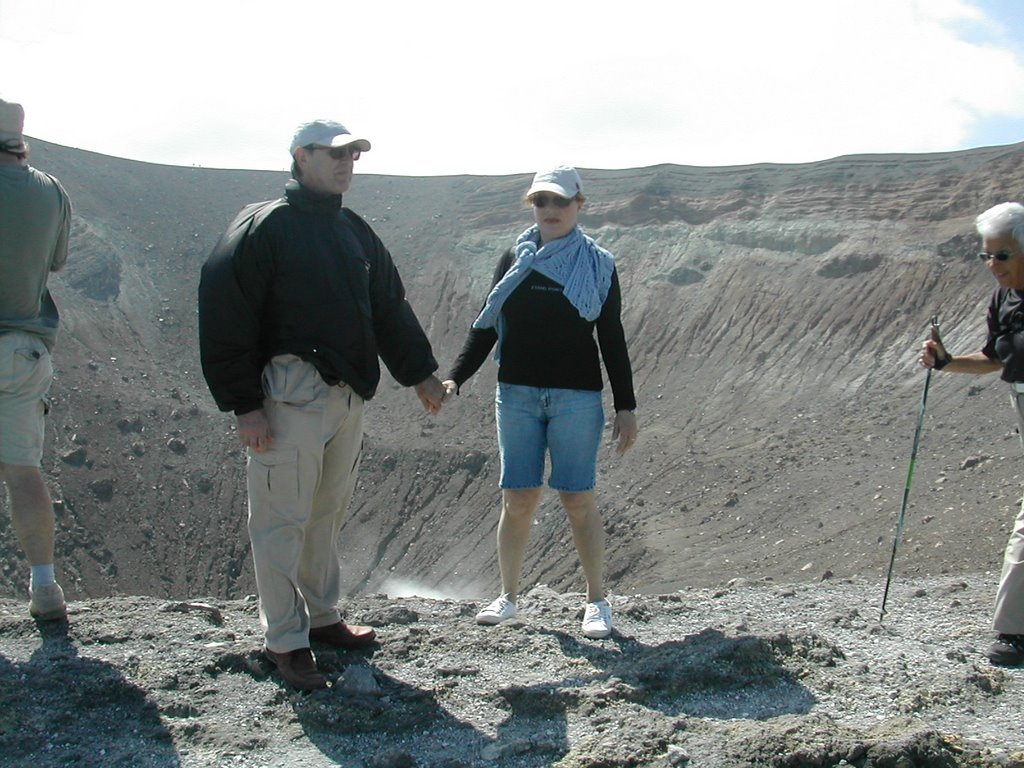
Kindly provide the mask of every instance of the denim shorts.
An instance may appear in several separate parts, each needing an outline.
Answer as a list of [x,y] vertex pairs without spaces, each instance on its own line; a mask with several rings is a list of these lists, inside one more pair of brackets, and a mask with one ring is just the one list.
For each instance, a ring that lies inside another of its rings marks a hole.
[[497,431],[501,462],[500,488],[511,490],[534,488],[542,486],[546,452],[550,452],[551,468],[548,484],[552,489],[568,492],[583,492],[592,490],[596,482],[596,463],[604,422],[601,391],[545,388],[499,383],[495,395]]

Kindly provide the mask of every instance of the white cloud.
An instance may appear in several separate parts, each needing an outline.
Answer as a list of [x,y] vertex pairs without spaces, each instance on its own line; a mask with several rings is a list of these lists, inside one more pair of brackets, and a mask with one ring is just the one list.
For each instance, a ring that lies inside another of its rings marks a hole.
[[1024,64],[1001,29],[974,4],[952,0],[864,0],[854,5],[805,0],[720,3],[594,0],[583,5],[379,0],[363,7],[338,4],[336,14],[262,0],[168,3],[0,0],[0,56],[6,96],[25,103],[28,134],[104,153],[168,163],[284,169],[288,139],[295,124],[315,116],[333,116],[372,139],[375,148],[359,162],[362,172],[406,174],[527,172],[545,163],[566,162],[585,167],[629,167],[669,162],[703,165],[809,161],[848,153],[940,151],[961,148],[986,120],[1024,120]]

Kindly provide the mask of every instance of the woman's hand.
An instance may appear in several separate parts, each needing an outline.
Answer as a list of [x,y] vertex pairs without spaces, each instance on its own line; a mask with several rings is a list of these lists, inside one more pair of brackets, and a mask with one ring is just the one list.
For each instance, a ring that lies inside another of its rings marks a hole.
[[458,393],[458,386],[454,380],[446,380],[441,383],[444,388],[444,393],[442,401],[443,403],[449,400]]
[[952,361],[952,357],[944,348],[941,343],[932,339],[923,342],[919,358],[919,362],[922,367],[931,368],[938,370],[944,367]]
[[624,454],[635,444],[638,434],[638,427],[635,412],[626,410],[616,412],[613,428],[613,440],[617,440],[616,451],[620,456]]

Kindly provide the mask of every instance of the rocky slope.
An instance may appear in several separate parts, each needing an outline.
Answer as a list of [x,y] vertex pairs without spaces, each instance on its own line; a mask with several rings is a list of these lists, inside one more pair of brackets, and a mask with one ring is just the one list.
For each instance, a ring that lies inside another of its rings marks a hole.
[[[583,170],[589,197],[583,224],[618,256],[643,429],[640,445],[622,460],[603,450],[599,492],[609,534],[609,582],[616,592],[667,592],[681,587],[719,585],[738,575],[792,582],[817,580],[823,574],[880,576],[887,566],[924,376],[913,360],[931,314],[938,312],[953,350],[978,347],[991,280],[973,258],[972,216],[992,203],[1024,196],[1024,145],[939,155],[847,157],[808,165],[705,168],[662,166],[626,171]],[[35,142],[34,163],[62,178],[76,203],[72,259],[52,287],[64,316],[46,465],[61,516],[59,565],[70,598],[131,594],[179,599],[195,593],[237,599],[254,590],[247,548],[242,462],[228,417],[215,411],[199,372],[195,335],[195,292],[199,267],[229,218],[246,202],[279,195],[283,174],[156,166]],[[386,377],[370,409],[366,456],[357,495],[341,541],[351,595],[416,588],[461,598],[493,593],[497,583],[493,546],[497,493],[491,398],[495,370],[489,364],[437,420],[423,415],[413,395]],[[935,375],[898,571],[907,575],[975,573],[996,568],[1020,491],[1020,445],[998,381]],[[348,202],[371,221],[393,252],[444,368],[450,364],[484,292],[497,254],[530,219],[520,200],[529,176],[505,177],[358,177]],[[581,586],[566,524],[554,498],[545,497],[527,564],[527,582],[571,591]],[[0,514],[0,595],[25,596],[25,565]]]
[[[361,482],[340,545],[346,564],[349,617],[379,626],[381,646],[365,655],[317,651],[336,686],[308,697],[286,691],[262,661],[245,527],[243,463],[227,416],[216,412],[200,376],[195,339],[195,292],[200,265],[226,223],[244,203],[278,195],[283,174],[147,166],[35,141],[34,163],[62,178],[75,203],[72,259],[52,285],[64,317],[46,462],[60,519],[58,570],[73,605],[69,625],[36,626],[25,614],[27,567],[0,512],[0,762],[6,765],[303,766],[973,766],[1024,766],[1019,671],[991,668],[983,658],[991,599],[1003,545],[1021,493],[1020,442],[999,381],[935,374],[888,615],[879,625],[878,612],[924,379],[914,356],[935,312],[954,352],[980,346],[990,279],[974,259],[973,215],[998,201],[1024,198],[1024,144],[943,155],[850,157],[806,165],[587,171],[586,228],[617,254],[643,426],[641,443],[623,460],[604,448],[599,477],[617,632],[609,641],[585,642],[578,635],[580,577],[565,523],[553,497],[543,503],[528,558],[522,619],[489,631],[471,623],[477,600],[495,593],[496,460],[490,402],[495,370],[489,365],[436,420],[422,414],[414,397],[386,377],[370,411]],[[350,201],[389,243],[444,368],[452,362],[500,251],[530,219],[519,200],[529,175],[510,177],[358,177]]]

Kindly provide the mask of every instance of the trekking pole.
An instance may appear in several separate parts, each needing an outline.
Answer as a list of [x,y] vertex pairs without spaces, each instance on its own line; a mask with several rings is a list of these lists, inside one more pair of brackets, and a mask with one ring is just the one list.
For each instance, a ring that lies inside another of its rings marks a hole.
[[[903,531],[909,495],[922,429],[932,369],[928,368],[926,374],[925,382],[921,398],[917,423],[914,436],[908,472],[902,498],[901,508],[899,513],[896,531],[885,584],[879,619],[880,624],[885,614],[885,608],[889,591],[896,555]],[[941,346],[942,344],[939,332],[938,315],[932,316],[930,331],[932,340]]]

